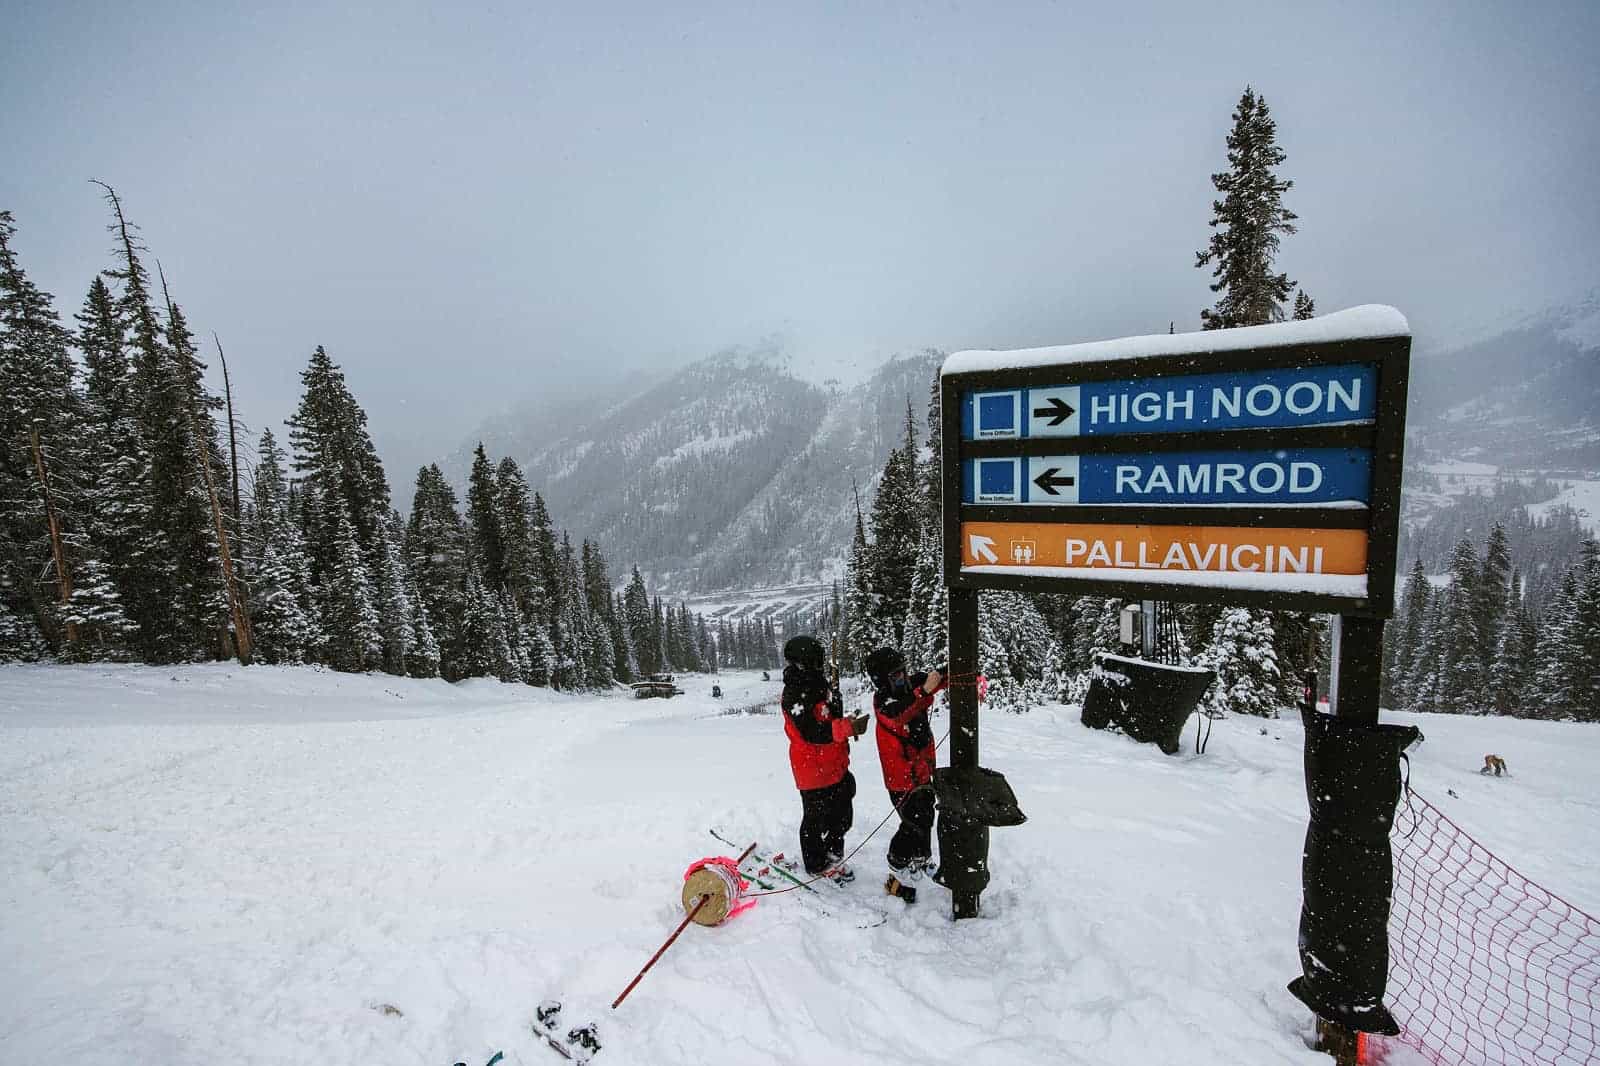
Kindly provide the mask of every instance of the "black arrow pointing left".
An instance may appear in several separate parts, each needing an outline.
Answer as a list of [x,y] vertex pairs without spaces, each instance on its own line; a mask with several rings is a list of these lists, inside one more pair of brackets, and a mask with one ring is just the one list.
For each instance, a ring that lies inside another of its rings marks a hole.
[[1046,493],[1052,496],[1060,495],[1056,488],[1060,487],[1069,487],[1075,485],[1075,477],[1068,475],[1058,476],[1059,468],[1052,467],[1045,470],[1032,482]]

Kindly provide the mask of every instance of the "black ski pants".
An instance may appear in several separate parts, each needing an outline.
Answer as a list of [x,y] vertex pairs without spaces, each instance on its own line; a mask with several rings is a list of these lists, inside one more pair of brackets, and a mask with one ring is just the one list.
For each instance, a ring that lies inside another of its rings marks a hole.
[[935,816],[935,797],[933,788],[929,785],[918,789],[890,792],[891,801],[899,809],[900,825],[889,845],[887,860],[891,870],[904,871],[915,861],[925,863],[932,857],[931,838]]
[[825,871],[838,863],[843,856],[845,835],[853,823],[853,800],[856,790],[854,776],[847,771],[839,782],[823,788],[800,791],[803,808],[800,835],[802,857],[807,873],[815,875]]

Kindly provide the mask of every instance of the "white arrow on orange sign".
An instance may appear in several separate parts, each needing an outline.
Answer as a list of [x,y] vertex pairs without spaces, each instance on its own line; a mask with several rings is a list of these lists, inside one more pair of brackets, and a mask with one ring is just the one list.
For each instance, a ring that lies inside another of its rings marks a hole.
[[973,556],[989,563],[999,563],[999,558],[993,550],[994,541],[989,537],[978,535],[971,535],[969,539],[970,550]]

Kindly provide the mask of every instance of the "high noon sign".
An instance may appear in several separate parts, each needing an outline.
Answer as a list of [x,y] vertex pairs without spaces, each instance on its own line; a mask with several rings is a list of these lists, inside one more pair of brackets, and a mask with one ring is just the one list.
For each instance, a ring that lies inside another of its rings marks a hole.
[[1395,545],[1410,341],[1407,323],[1393,308],[1367,306],[1308,321],[1181,335],[1165,335],[1019,352],[962,352],[947,358],[942,371],[945,577],[953,588],[996,587],[1133,597],[1203,600],[1381,617],[1392,614]]

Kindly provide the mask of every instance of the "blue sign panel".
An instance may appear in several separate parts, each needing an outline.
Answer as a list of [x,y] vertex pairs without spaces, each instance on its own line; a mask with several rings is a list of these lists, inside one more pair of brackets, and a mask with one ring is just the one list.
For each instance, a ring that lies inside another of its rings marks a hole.
[[967,439],[986,439],[1305,427],[1374,421],[1376,413],[1376,367],[1367,363],[1138,379],[967,393],[962,404],[963,436]]
[[978,458],[964,462],[963,501],[970,504],[1060,505],[1067,504],[1198,505],[1294,505],[1367,504],[1371,487],[1371,456],[1368,450],[1355,448],[1306,448],[1296,449]]

